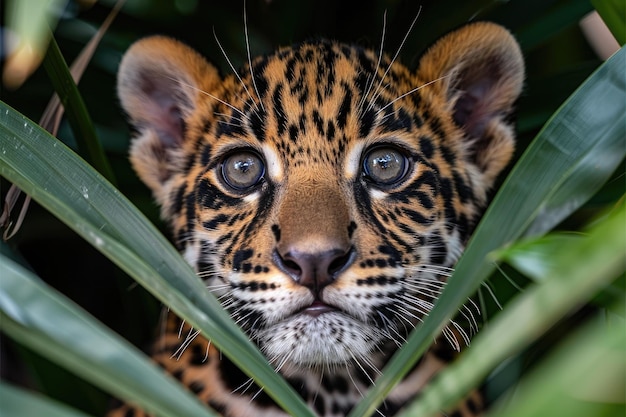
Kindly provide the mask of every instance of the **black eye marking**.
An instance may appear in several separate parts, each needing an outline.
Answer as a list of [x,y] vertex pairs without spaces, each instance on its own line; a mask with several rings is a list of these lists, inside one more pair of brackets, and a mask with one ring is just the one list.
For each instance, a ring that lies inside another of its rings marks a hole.
[[226,156],[221,163],[219,172],[224,183],[232,189],[239,192],[248,192],[261,182],[265,174],[265,164],[259,155],[252,151],[248,150],[240,150],[231,153]]
[[399,182],[405,177],[409,170],[409,160],[401,150],[392,146],[377,146],[367,151],[363,159],[363,173],[365,177],[373,183],[380,186],[385,187],[393,186]]

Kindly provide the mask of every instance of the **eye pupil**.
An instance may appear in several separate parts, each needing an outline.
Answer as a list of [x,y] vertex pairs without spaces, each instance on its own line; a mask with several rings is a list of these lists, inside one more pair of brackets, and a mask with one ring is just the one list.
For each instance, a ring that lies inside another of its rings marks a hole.
[[365,175],[375,183],[382,185],[391,185],[402,179],[406,173],[408,164],[406,157],[396,148],[388,147],[378,147],[369,151],[366,155],[363,162],[363,170]]
[[247,151],[242,151],[231,154],[225,158],[221,166],[221,174],[225,183],[232,188],[238,191],[245,191],[253,187],[259,183],[263,177],[265,170],[263,162],[259,156],[253,152]]

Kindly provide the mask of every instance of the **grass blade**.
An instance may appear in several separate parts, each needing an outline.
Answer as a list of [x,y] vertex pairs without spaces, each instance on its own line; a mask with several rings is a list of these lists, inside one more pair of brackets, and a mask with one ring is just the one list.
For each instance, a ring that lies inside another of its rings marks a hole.
[[73,130],[79,153],[88,161],[106,178],[111,182],[115,184],[115,178],[113,172],[96,133],[93,123],[68,67],[55,41],[52,37],[43,62],[45,68],[61,102],[66,110],[66,117]]
[[136,349],[92,318],[69,300],[49,288],[39,279],[9,259],[0,255],[0,318],[4,332],[19,342],[91,382],[122,398],[130,399],[145,409],[163,416],[177,417],[181,415],[205,417],[214,415],[178,383],[149,361]]
[[[466,301],[495,268],[495,264],[487,257],[490,252],[515,240],[531,229],[533,234],[544,233],[574,211],[596,191],[595,186],[607,180],[624,156],[624,127],[626,123],[626,87],[623,72],[626,49],[622,49],[600,67],[565,103],[546,125],[526,151],[501,188],[478,227],[448,284],[424,323],[413,331],[408,341],[390,361],[376,385],[349,416],[371,415],[396,383],[411,369],[462,303]],[[576,180],[586,182],[585,173],[572,171],[572,167],[577,167],[595,178],[592,185],[576,187]],[[559,188],[565,184],[569,194],[560,193]]]
[[238,366],[252,377],[290,414],[308,417],[312,413],[282,377],[276,374],[264,357],[232,320],[193,272],[189,266],[167,241],[130,202],[70,150],[32,122],[2,103],[0,107],[0,174],[13,182],[140,282],[148,290],[183,318],[200,330]]
[[[594,227],[585,238],[569,240],[555,256],[553,267],[541,283],[529,288],[509,304],[504,312],[494,319],[475,339],[472,345],[458,361],[445,370],[424,390],[420,399],[407,409],[403,416],[425,417],[453,405],[500,363],[527,346],[571,310],[588,301],[602,288],[625,271],[626,235],[623,228],[626,223],[626,207],[623,203],[619,210]],[[531,413],[518,415],[539,415]]]

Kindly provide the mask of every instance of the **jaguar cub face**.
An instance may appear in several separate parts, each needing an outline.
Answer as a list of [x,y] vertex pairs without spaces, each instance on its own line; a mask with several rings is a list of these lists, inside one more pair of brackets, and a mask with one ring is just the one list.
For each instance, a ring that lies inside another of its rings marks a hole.
[[237,75],[219,76],[215,68],[187,47],[170,38],[154,37],[141,40],[131,48],[121,63],[118,85],[121,102],[137,132],[131,151],[132,162],[141,179],[152,189],[179,247],[206,285],[277,367],[328,367],[362,360],[396,347],[430,309],[484,207],[487,191],[513,152],[513,133],[507,117],[522,88],[523,68],[520,49],[507,31],[490,23],[471,24],[444,37],[424,55],[416,72],[376,52],[327,41],[300,44],[254,60]]

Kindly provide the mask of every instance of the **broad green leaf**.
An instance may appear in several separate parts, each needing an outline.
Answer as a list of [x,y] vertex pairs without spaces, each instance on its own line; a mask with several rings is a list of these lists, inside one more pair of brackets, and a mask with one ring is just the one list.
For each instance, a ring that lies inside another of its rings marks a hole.
[[585,237],[565,242],[554,256],[554,262],[544,282],[536,284],[514,299],[501,314],[491,321],[489,326],[481,331],[459,360],[445,370],[424,390],[420,399],[408,408],[402,416],[425,417],[453,405],[473,387],[477,386],[484,377],[505,359],[517,353],[530,344],[566,314],[581,304],[589,301],[603,286],[607,285],[624,272],[626,257],[626,234],[623,229],[626,224],[626,205],[622,204],[619,210],[591,229]]
[[626,80],[623,73],[626,50],[622,49],[600,67],[565,103],[546,125],[520,159],[499,191],[475,232],[446,287],[428,317],[410,335],[407,343],[396,353],[364,400],[352,411],[351,416],[371,415],[396,383],[409,371],[461,305],[471,296],[494,269],[496,265],[487,257],[490,252],[515,240],[532,228],[532,233],[538,235],[551,229],[593,195],[613,172],[624,157],[626,151],[623,145],[626,122]]
[[0,174],[14,183],[107,256],[180,316],[199,329],[238,366],[247,373],[290,414],[302,416],[311,415],[311,412],[284,379],[271,368],[264,357],[206,289],[185,261],[143,215],[101,176],[65,146],[35,124],[3,103],[0,106]]
[[[144,357],[142,353],[87,314],[69,300],[47,286],[35,276],[4,256],[0,256],[0,319],[3,331],[19,342],[96,385],[120,397],[134,402],[146,410],[165,416],[177,417],[181,415],[192,416],[209,416],[214,415],[189,392]],[[15,414],[24,416],[45,414]]]
[[[603,316],[594,319],[574,335],[566,340],[528,376],[515,389],[515,395],[506,401],[501,401],[493,407],[490,417],[566,416],[571,417],[614,417],[626,415],[625,393],[626,389],[626,336],[624,320],[614,323],[607,322]],[[619,305],[613,307],[624,312],[623,297]]]
[[0,400],[2,415],[17,417],[22,416],[68,417],[88,417],[88,415],[48,399],[42,396],[10,385],[5,383],[0,383]]

